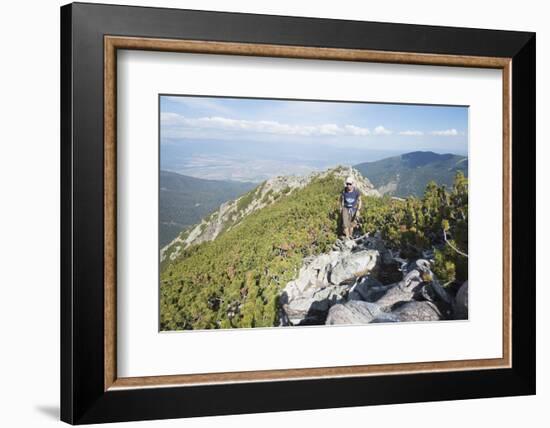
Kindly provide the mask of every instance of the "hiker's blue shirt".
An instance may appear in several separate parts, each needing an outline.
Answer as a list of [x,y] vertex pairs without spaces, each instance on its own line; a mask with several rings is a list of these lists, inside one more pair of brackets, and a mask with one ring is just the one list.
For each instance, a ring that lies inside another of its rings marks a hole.
[[354,188],[353,190],[349,192],[344,189],[342,193],[342,195],[344,203],[344,207],[348,208],[352,208],[356,209],[360,195],[360,192],[356,189]]

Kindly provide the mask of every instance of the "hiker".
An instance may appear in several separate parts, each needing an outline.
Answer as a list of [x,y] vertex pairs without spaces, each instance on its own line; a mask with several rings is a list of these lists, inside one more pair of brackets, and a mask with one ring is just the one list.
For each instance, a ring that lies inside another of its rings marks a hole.
[[356,225],[356,220],[362,205],[359,190],[356,189],[354,185],[354,179],[350,175],[345,182],[345,187],[340,196],[340,201],[342,220],[342,226],[345,237],[349,240],[353,235],[353,230]]

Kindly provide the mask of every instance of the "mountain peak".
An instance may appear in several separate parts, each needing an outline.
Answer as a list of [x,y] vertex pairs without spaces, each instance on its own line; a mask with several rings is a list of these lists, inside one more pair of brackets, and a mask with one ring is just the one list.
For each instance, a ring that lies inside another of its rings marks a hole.
[[455,155],[449,153],[443,154],[439,154],[432,151],[415,151],[407,153],[401,155],[402,160],[404,160],[409,166],[414,167],[422,166],[434,162],[441,161],[445,161],[450,159],[454,157]]
[[366,195],[373,196],[380,196],[379,192],[375,189],[373,184],[371,183],[369,179],[363,176],[360,171],[352,167],[347,167],[339,165],[333,168],[331,168],[323,172],[318,175],[320,178],[328,176],[332,176],[337,179],[342,179],[342,187],[344,187],[345,181],[349,176],[353,177],[354,181],[354,186],[361,192]]
[[430,151],[414,151],[376,161],[361,163],[354,166],[358,171],[369,178],[381,194],[387,194],[400,197],[415,196],[419,197],[423,195],[427,183],[432,180],[440,184],[451,186],[457,171],[462,171],[467,177],[468,169],[468,157],[450,153],[441,154]]

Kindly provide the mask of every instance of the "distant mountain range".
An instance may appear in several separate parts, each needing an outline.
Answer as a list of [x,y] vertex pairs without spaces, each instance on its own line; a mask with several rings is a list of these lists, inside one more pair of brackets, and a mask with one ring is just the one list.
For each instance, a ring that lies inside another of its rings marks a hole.
[[361,174],[369,179],[381,194],[403,197],[413,195],[418,197],[422,196],[427,183],[432,180],[441,185],[451,186],[456,173],[459,169],[468,177],[468,157],[454,154],[439,154],[429,151],[416,151],[383,159],[378,161],[361,163],[354,166]]
[[201,219],[216,209],[225,201],[234,199],[245,193],[257,185],[254,183],[229,181],[207,180],[188,176],[166,171],[160,171],[160,182],[159,243],[162,248],[174,239],[184,229],[201,221]]

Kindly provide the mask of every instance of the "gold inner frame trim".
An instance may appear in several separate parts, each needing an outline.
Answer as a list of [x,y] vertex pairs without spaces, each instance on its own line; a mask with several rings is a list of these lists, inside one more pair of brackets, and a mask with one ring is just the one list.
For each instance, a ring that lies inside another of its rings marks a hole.
[[[512,359],[511,278],[512,273],[511,244],[511,188],[512,184],[511,153],[511,58],[429,54],[296,46],[166,39],[112,36],[104,36],[104,390],[136,388],[272,381],[287,381],[300,379],[354,377],[429,372],[460,371],[476,369],[510,368]],[[117,178],[116,159],[116,117],[117,59],[116,54],[118,49],[271,57],[347,61],[485,68],[501,69],[503,85],[503,219],[503,287],[502,358],[370,365],[252,371],[121,378],[117,377],[116,354],[117,331],[116,314],[116,238],[117,234],[116,201]]]

